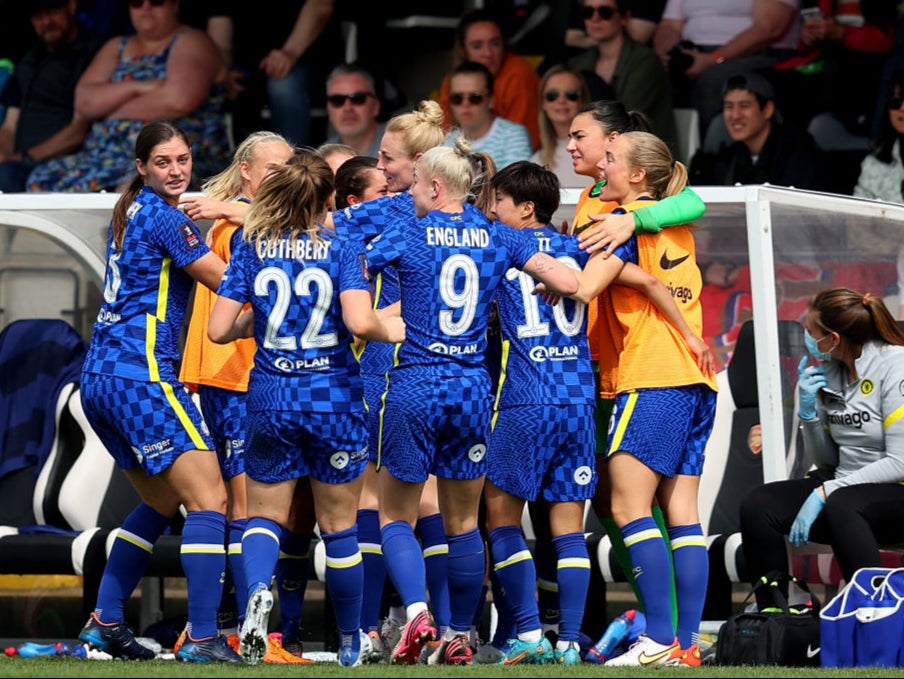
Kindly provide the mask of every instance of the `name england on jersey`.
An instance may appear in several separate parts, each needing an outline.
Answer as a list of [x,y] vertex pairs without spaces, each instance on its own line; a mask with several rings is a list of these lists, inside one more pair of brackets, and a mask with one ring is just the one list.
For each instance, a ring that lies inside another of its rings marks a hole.
[[427,228],[426,233],[427,244],[433,246],[464,247],[479,247],[484,248],[489,246],[490,240],[490,233],[485,229],[469,229],[459,230],[449,227],[433,226]]

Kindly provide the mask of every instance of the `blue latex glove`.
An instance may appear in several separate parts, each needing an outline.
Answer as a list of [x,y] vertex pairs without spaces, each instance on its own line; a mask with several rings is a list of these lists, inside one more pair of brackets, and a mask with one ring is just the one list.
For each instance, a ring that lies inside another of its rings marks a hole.
[[799,511],[792,525],[789,535],[789,540],[794,546],[799,547],[804,543],[808,542],[810,529],[825,505],[825,501],[819,492],[817,487],[806,500]]
[[819,390],[827,386],[827,379],[821,366],[805,366],[810,358],[806,356],[801,359],[798,367],[799,377],[798,387],[799,391],[799,417],[803,420],[812,420],[817,416],[816,409],[816,397]]

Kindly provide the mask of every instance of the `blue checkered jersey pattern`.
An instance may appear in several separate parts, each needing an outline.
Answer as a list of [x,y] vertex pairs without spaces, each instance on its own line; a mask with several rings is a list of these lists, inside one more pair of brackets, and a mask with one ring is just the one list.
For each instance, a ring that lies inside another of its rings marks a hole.
[[368,268],[373,274],[391,265],[397,268],[401,289],[401,307],[406,326],[406,341],[399,346],[393,374],[404,368],[415,368],[432,377],[455,376],[485,370],[486,333],[491,304],[507,270],[513,266],[521,267],[538,252],[534,238],[505,225],[492,224],[474,206],[466,205],[463,213],[431,212],[420,220],[411,215],[407,221],[390,225],[382,235],[372,240],[367,247]]
[[413,199],[409,191],[391,196],[387,196],[361,203],[333,212],[333,220],[336,233],[346,237],[367,242],[384,232],[389,225],[410,219],[415,211]]
[[91,344],[82,372],[117,376],[144,381],[178,382],[179,341],[189,297],[194,280],[182,269],[210,252],[196,225],[178,209],[169,205],[152,189],[144,186],[128,209],[123,246],[119,253],[114,250],[111,229],[107,244],[103,302],[94,325]]
[[[340,236],[362,240],[365,244],[384,231],[387,225],[398,221],[411,219],[415,209],[411,194],[407,191],[393,196],[389,196],[354,205],[333,213],[334,228]],[[366,342],[359,355],[362,373],[374,375],[384,375],[393,366],[394,345],[382,342]],[[400,300],[398,276],[393,267],[387,267],[375,278],[373,289],[375,308],[382,309]]]
[[353,337],[344,324],[339,297],[342,290],[369,289],[362,265],[363,243],[345,239],[321,228],[317,241],[306,234],[298,238],[264,242],[259,246],[243,241],[234,251],[218,291],[219,295],[238,301],[251,303],[255,315],[254,328],[257,350],[249,382],[248,411],[267,411],[349,412],[363,411],[363,386],[357,361],[352,351]]
[[[531,294],[537,282],[529,275],[516,269],[509,269],[497,297],[503,340],[500,390],[496,408],[538,404],[589,404],[595,402],[593,373],[586,331],[587,321],[586,304],[562,298],[555,306],[547,304],[540,296]],[[579,249],[576,237],[562,235],[551,226],[523,231],[531,236],[538,251],[546,252],[565,264],[580,271],[590,256]]]

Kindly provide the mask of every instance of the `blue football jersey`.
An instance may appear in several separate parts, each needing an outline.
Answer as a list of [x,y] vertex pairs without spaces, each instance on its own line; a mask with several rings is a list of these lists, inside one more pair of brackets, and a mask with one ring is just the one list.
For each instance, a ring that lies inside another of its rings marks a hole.
[[369,288],[362,265],[363,243],[342,238],[322,228],[317,242],[307,235],[291,240],[286,238],[259,245],[242,241],[234,251],[217,294],[242,302],[250,302],[254,311],[254,332],[257,348],[249,382],[248,408],[252,411],[278,410],[283,411],[350,412],[363,410],[363,386],[357,361],[352,352],[353,337],[343,322],[339,296],[343,290]]
[[[532,294],[537,282],[528,274],[513,268],[506,271],[505,280],[497,295],[503,342],[498,408],[520,405],[595,403],[594,380],[586,331],[587,321],[586,304],[563,298],[554,306],[548,304],[539,296]],[[532,236],[538,251],[546,252],[572,268],[582,270],[590,254],[579,249],[577,239],[560,233],[550,226],[521,232]]]
[[377,272],[394,265],[400,281],[402,315],[406,324],[406,341],[398,346],[395,370],[405,368],[415,368],[436,377],[455,376],[478,370],[485,373],[484,358],[488,317],[497,290],[510,266],[523,266],[538,251],[534,238],[502,224],[493,224],[476,208],[467,204],[464,212],[453,214],[435,211],[418,220],[412,213],[408,219],[391,224],[367,245],[368,271]]
[[[387,225],[398,221],[411,219],[415,212],[413,199],[409,191],[402,193],[356,204],[333,213],[334,227],[339,236],[357,239],[366,243],[384,231]],[[373,375],[384,375],[393,365],[394,344],[368,341],[358,353],[362,372]],[[398,276],[394,268],[388,266],[374,280],[372,290],[376,309],[382,309],[400,300]]]
[[111,229],[107,242],[103,302],[94,325],[91,345],[82,370],[87,373],[111,375],[143,381],[178,382],[178,361],[180,357],[180,337],[189,297],[195,280],[182,269],[210,252],[196,225],[183,213],[168,204],[149,187],[144,187],[129,206],[122,250],[114,251]]

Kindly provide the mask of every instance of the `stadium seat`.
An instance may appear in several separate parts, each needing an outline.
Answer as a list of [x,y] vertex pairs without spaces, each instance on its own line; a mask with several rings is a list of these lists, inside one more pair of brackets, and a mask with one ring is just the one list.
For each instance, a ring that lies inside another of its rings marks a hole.
[[674,116],[678,134],[678,144],[677,159],[687,166],[701,145],[699,114],[696,108],[674,108]]

